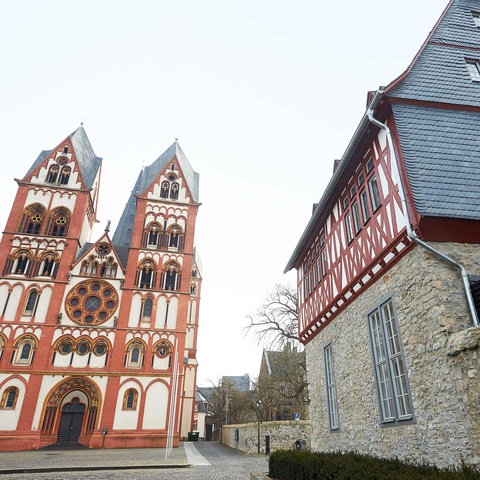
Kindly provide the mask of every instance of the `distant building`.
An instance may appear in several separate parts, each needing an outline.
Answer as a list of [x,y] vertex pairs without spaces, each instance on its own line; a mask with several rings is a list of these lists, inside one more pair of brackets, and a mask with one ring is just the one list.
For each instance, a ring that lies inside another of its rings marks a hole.
[[21,179],[17,179],[18,188],[0,244],[0,450],[34,449],[53,444],[64,446],[80,444],[91,448],[164,447],[169,436],[175,445],[192,430],[195,400],[197,330],[201,283],[200,265],[194,248],[195,224],[198,207],[198,178],[177,142],[140,173],[112,239],[108,228],[91,244],[90,237],[97,217],[102,159],[96,156],[84,130],[82,126],[51,150],[43,151]]
[[442,467],[462,463],[480,464],[479,346],[480,262],[480,3],[476,0],[452,0],[406,71],[386,87],[368,95],[368,106],[330,181],[285,269],[298,270],[299,336],[306,348],[313,450],[353,451],[434,464]]
[[276,420],[291,420],[299,416],[304,420],[307,416],[308,392],[306,377],[305,352],[299,351],[288,342],[282,351],[263,350],[257,385],[258,395],[262,402],[263,420],[271,421]]
[[202,392],[201,388],[197,387],[196,392],[196,399],[194,413],[194,418],[192,430],[194,432],[198,432],[200,438],[208,441],[212,440],[212,435],[214,424],[214,417],[211,406],[208,400]]
[[223,376],[221,381],[223,385],[231,384],[237,391],[242,392],[246,392],[250,390],[251,384],[249,375],[246,374],[242,376]]

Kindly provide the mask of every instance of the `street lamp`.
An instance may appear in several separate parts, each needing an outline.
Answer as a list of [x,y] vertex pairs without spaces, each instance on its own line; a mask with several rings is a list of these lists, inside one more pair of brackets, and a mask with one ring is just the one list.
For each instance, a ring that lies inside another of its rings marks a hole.
[[260,453],[260,407],[262,403],[260,399],[259,398],[256,402],[257,412],[257,453]]

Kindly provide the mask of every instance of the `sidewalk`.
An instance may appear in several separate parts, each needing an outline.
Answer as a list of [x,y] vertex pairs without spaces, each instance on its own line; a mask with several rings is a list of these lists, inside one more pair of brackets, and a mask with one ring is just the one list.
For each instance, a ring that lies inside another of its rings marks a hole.
[[69,471],[116,470],[162,468],[186,468],[203,461],[208,463],[192,443],[180,443],[179,448],[173,448],[167,459],[165,457],[166,449],[162,448],[134,449],[90,449],[52,450],[48,449],[29,451],[7,452],[0,452],[0,476],[4,474]]

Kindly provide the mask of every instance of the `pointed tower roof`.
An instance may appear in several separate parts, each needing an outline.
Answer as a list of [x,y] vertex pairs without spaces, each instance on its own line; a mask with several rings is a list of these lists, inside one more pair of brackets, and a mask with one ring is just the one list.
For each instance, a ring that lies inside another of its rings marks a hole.
[[199,182],[199,174],[194,171],[183,151],[180,147],[177,141],[176,141],[150,165],[141,170],[121,217],[112,239],[114,244],[120,247],[130,244],[136,210],[136,196],[144,194],[147,189],[155,180],[161,172],[172,160],[176,159],[191,193],[193,201],[198,202]]
[[[97,175],[99,169],[102,162],[102,158],[96,156],[84,129],[82,125],[67,137],[70,141],[73,147],[81,175],[87,188],[91,188]],[[55,150],[43,150],[23,178],[26,179],[30,176],[49,154],[50,154]],[[64,141],[59,144],[60,146]]]

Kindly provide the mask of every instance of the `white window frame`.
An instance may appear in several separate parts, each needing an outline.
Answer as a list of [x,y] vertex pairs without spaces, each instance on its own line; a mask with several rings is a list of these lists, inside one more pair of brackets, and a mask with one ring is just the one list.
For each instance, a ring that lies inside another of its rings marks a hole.
[[[27,365],[31,364],[36,346],[34,340],[28,338],[21,341],[16,347],[13,364]],[[22,357],[24,353],[24,349],[27,344],[31,345],[27,357],[23,358]]]
[[393,298],[390,297],[368,314],[368,323],[373,359],[381,423],[393,423],[413,419],[413,405],[408,378],[407,368],[394,307]]

